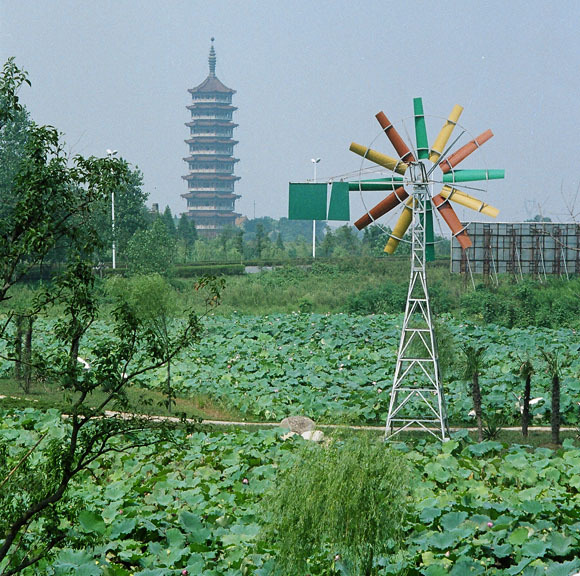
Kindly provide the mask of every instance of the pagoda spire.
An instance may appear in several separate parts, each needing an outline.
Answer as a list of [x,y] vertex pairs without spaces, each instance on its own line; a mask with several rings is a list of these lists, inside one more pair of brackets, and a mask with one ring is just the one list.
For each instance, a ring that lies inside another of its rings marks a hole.
[[216,61],[216,55],[213,43],[215,39],[212,36],[211,41],[212,42],[211,46],[208,60],[209,64],[209,74],[211,77],[215,77]]

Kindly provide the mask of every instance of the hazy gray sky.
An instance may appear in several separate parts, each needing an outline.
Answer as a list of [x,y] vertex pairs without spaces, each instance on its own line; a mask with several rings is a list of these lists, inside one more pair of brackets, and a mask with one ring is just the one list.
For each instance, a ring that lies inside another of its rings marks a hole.
[[[495,134],[467,167],[506,168],[506,180],[491,183],[483,199],[500,208],[499,220],[522,220],[540,211],[556,220],[569,220],[565,201],[571,204],[580,185],[579,153],[580,123],[580,2],[573,0],[556,2],[500,0],[439,2],[399,1],[272,1],[119,0],[0,0],[0,54],[4,62],[10,55],[29,72],[33,87],[22,89],[22,96],[36,122],[53,124],[63,132],[71,153],[102,155],[112,147],[143,171],[150,200],[179,213],[185,209],[185,162],[189,97],[187,90],[207,77],[210,39],[214,35],[219,79],[238,93],[234,96],[238,165],[237,210],[248,215],[280,217],[287,214],[288,183],[313,177],[312,156],[320,157],[318,179],[359,171],[361,160],[348,150],[351,140],[369,146],[381,131],[373,115],[382,109],[392,121],[411,117],[414,97],[420,96],[435,128],[429,131],[430,142],[455,103],[466,107],[459,123],[475,136],[490,127]],[[388,140],[376,140],[376,149],[392,154]],[[381,200],[380,193],[365,201]],[[580,213],[580,196],[574,210]],[[359,215],[354,201],[353,217]]]

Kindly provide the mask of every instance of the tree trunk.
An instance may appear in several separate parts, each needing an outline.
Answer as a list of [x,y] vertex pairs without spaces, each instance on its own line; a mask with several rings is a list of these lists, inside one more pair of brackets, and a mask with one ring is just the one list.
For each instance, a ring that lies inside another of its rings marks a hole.
[[522,433],[523,437],[528,437],[528,428],[530,420],[530,408],[531,386],[531,374],[526,376],[524,392],[523,406],[522,417]]
[[166,389],[167,393],[167,404],[168,412],[171,413],[172,411],[172,405],[173,399],[171,383],[171,362],[168,358],[167,365],[167,385]]
[[25,394],[29,394],[32,380],[32,341],[34,317],[29,315],[26,327],[23,356],[23,383],[22,387]]
[[551,405],[551,419],[552,443],[558,445],[560,444],[560,381],[558,373],[554,373],[552,376]]
[[15,355],[14,376],[15,380],[20,381],[22,377],[22,355],[23,329],[24,317],[20,315],[15,315],[15,321],[16,331],[14,344],[15,348]]
[[364,574],[366,576],[372,576],[373,572],[374,551],[372,547],[373,546],[369,546],[369,551],[365,559]]
[[479,373],[475,371],[472,378],[472,393],[474,409],[476,415],[478,434],[478,440],[480,443],[483,439],[482,428],[482,412],[481,393],[479,383]]

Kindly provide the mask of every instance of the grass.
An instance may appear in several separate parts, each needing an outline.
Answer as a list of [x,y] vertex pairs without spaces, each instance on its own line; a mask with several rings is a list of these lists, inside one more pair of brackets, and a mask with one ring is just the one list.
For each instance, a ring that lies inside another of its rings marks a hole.
[[[389,288],[400,286],[406,295],[409,276],[409,266],[408,257],[400,258],[370,258],[315,261],[312,265],[304,266],[289,265],[255,274],[228,277],[220,306],[216,313],[227,315],[234,312],[253,315],[296,312],[335,313],[350,311],[356,298],[376,299],[378,290],[380,298],[389,300]],[[433,298],[436,308],[439,302],[447,308],[451,302],[458,303],[461,295],[466,289],[460,276],[449,276],[447,261],[437,261],[429,264],[429,278],[433,286]],[[194,279],[173,279],[172,283],[179,293],[184,306],[195,305]]]
[[[129,386],[126,390],[128,401],[132,412],[162,416],[185,416],[192,419],[235,420],[243,420],[244,416],[238,412],[227,409],[222,405],[207,397],[201,396],[194,398],[179,397],[175,399],[175,404],[170,412],[165,403],[165,397],[161,392],[133,386]],[[30,407],[41,409],[56,408],[65,412],[70,405],[75,401],[75,396],[64,390],[46,383],[37,383],[30,394],[25,394],[13,379],[0,379],[0,408],[21,408]],[[105,394],[100,390],[96,390],[87,398],[86,405],[93,408],[98,406],[105,398]]]
[[[207,396],[201,395],[194,398],[177,397],[171,412],[166,408],[164,395],[160,392],[136,387],[128,387],[126,391],[132,412],[169,417],[182,416],[193,419],[244,422],[247,416],[242,413],[231,409]],[[0,379],[0,409],[20,409],[28,407],[39,409],[55,408],[65,412],[74,400],[73,396],[61,389],[39,382],[31,393],[25,395],[13,379]],[[524,438],[519,430],[504,429],[499,432],[497,441],[510,445],[515,444],[536,447],[558,448],[551,443],[551,430],[547,427],[541,430],[530,430],[528,438]],[[346,437],[354,434],[369,434],[375,437],[384,435],[383,424],[378,424],[376,428],[363,427],[359,428],[345,425],[327,426],[321,424],[320,428],[328,435]],[[420,439],[432,439],[426,433],[412,431],[398,434],[394,440],[415,442]],[[86,402],[88,406],[96,408],[105,397],[101,391],[95,391]],[[562,430],[560,436],[562,442],[568,438],[578,442],[580,433],[576,430]],[[212,429],[223,432],[238,428],[234,425],[228,426],[207,424]],[[477,432],[470,429],[469,434],[472,440],[476,442]],[[247,429],[253,429],[250,422]]]

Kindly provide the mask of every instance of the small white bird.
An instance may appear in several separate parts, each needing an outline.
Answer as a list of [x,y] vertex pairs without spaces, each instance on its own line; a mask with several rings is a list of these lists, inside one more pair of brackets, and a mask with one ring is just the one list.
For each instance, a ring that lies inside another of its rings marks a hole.
[[83,369],[89,371],[91,368],[90,364],[86,360],[79,356],[77,357],[77,361],[83,365]]

